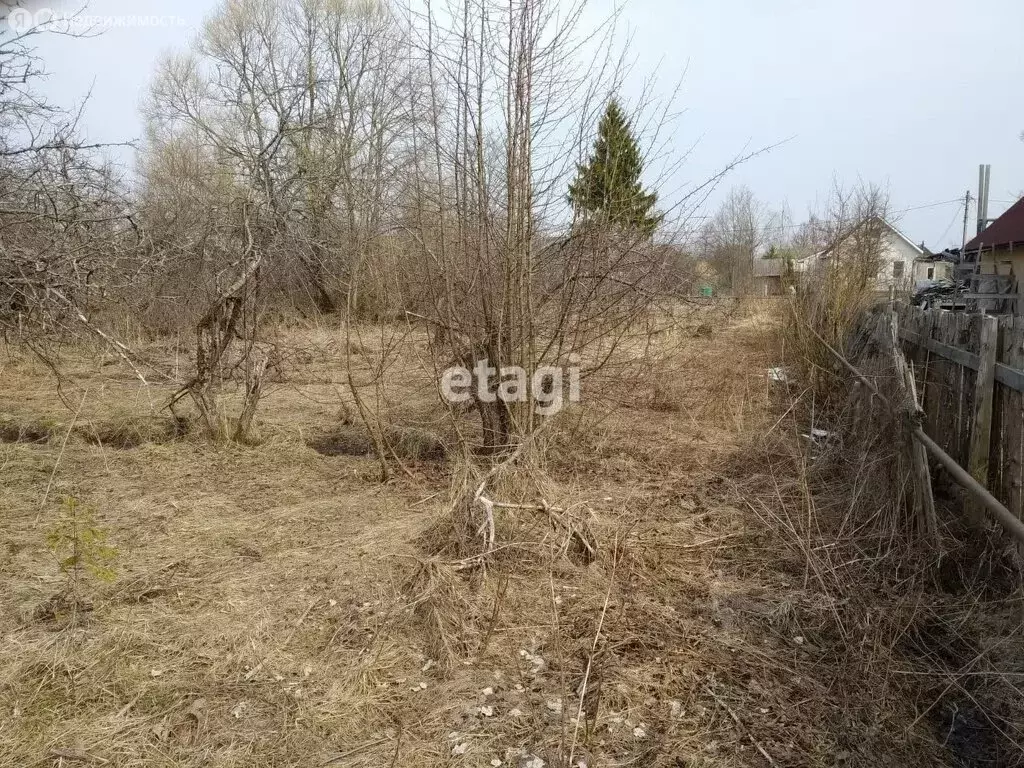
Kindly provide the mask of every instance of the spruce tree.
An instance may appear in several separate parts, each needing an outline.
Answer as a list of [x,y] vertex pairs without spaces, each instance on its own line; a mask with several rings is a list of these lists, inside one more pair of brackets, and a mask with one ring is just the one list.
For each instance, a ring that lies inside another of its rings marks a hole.
[[657,195],[644,191],[641,180],[643,165],[642,156],[628,120],[617,100],[613,97],[609,102],[599,124],[592,154],[586,163],[577,165],[577,178],[570,184],[568,198],[577,214],[589,218],[595,218],[620,227],[638,230],[647,236],[651,236],[663,217],[654,211]]

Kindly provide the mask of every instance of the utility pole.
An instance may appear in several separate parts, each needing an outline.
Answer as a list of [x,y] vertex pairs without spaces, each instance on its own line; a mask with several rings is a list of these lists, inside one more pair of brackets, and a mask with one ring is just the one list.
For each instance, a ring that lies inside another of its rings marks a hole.
[[961,249],[961,254],[967,242],[967,238],[969,215],[969,209],[971,201],[971,194],[969,188],[965,195],[963,226],[963,233]]
[[961,289],[961,282],[964,270],[963,268],[965,256],[964,251],[967,240],[969,217],[969,212],[972,194],[968,188],[965,194],[962,243],[957,263],[953,265],[954,285],[953,308],[958,305]]

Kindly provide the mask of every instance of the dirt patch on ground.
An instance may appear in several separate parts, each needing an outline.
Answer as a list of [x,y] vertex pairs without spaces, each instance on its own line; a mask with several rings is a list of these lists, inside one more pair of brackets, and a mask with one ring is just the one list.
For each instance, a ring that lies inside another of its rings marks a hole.
[[0,414],[0,442],[7,443],[47,443],[56,430],[56,424],[44,422],[38,419],[16,417],[9,414]]
[[[444,461],[448,452],[445,443],[436,435],[425,430],[412,427],[385,426],[381,431],[385,450],[394,452],[399,458],[414,461]],[[314,437],[307,441],[307,445],[319,454],[325,456],[346,456],[371,457],[375,455],[374,442],[366,428],[356,425],[341,425],[326,433]]]

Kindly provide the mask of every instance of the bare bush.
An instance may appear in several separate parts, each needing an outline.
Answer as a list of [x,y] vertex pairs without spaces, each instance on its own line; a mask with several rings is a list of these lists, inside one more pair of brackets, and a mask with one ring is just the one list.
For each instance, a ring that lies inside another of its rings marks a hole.
[[837,363],[809,331],[811,327],[831,345],[842,347],[864,311],[879,300],[875,284],[882,258],[884,223],[889,215],[888,196],[880,187],[869,185],[849,190],[835,187],[824,215],[811,218],[804,235],[807,240],[821,246],[801,276],[801,287],[788,319],[787,343],[791,345],[796,359],[801,361],[802,373],[813,388],[821,408],[833,391],[836,381],[832,372]]
[[[528,383],[544,366],[565,367],[584,357],[584,375],[600,369],[658,297],[667,260],[651,242],[649,229],[628,227],[592,216],[571,225],[565,197],[574,160],[586,156],[607,93],[615,91],[621,72],[599,53],[596,64],[580,54],[601,42],[581,24],[583,4],[574,4],[560,13],[549,0],[530,0],[519,4],[457,2],[438,8],[430,7],[415,46],[425,60],[429,89],[419,102],[411,211],[407,216],[413,242],[410,259],[414,273],[423,281],[424,306],[419,312],[431,331],[433,361],[439,370],[456,363],[474,371],[481,365],[497,371],[516,365],[526,372]],[[481,430],[463,449],[494,456],[511,450],[544,421],[529,401],[473,396]]]
[[5,38],[0,44],[0,326],[6,335],[34,338],[36,333],[66,334],[77,326],[99,330],[90,320],[93,310],[104,308],[119,297],[119,290],[131,279],[140,232],[131,218],[127,192],[116,170],[99,154],[104,146],[82,142],[78,130],[79,113],[62,110],[41,97],[36,87],[45,70],[35,52],[35,42],[48,30],[45,24]]

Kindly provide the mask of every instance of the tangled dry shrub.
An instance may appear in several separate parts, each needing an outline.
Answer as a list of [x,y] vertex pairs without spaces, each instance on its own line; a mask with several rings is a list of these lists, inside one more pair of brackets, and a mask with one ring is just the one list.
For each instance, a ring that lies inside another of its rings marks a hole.
[[843,378],[840,374],[840,365],[821,343],[821,338],[835,348],[842,349],[864,314],[877,304],[877,299],[872,292],[863,287],[821,280],[813,283],[791,298],[783,318],[783,344],[787,361],[794,366],[799,378],[809,390],[818,404],[828,404],[833,397],[844,398]]
[[819,455],[793,430],[779,431],[738,458],[729,480],[736,494],[770,540],[767,546],[785,554],[779,560],[794,589],[761,619],[774,632],[806,649],[792,672],[827,685],[831,705],[822,717],[833,718],[841,711],[844,731],[860,734],[860,755],[882,754],[880,724],[902,722],[907,759],[916,764],[984,764],[1019,765],[1024,718],[1014,676],[1024,660],[1008,641],[1017,630],[1022,602],[1014,587],[1016,580],[1007,570],[977,568],[970,548],[947,540],[944,557],[900,535],[905,528],[896,522],[904,512],[898,499],[871,485],[881,475],[871,466],[890,463],[886,456],[854,466]]
[[458,558],[466,566],[507,563],[517,567],[527,563],[549,563],[563,558],[586,564],[596,559],[598,546],[590,525],[591,511],[585,503],[562,505],[563,490],[545,471],[541,462],[542,444],[536,438],[522,444],[509,458],[484,470],[466,456],[454,465],[447,507],[421,537],[421,544],[429,554]]
[[[844,341],[844,356],[874,384],[875,392],[851,376],[833,375],[836,384],[830,396],[819,404],[814,420],[808,431],[815,455],[815,472],[823,476],[834,475],[854,478],[854,492],[838,524],[837,537],[854,536],[864,540],[872,537],[880,547],[901,547],[933,532],[921,519],[923,505],[933,505],[932,493],[915,483],[915,454],[919,449],[911,433],[921,419],[915,393],[908,391],[904,378],[902,353],[890,342],[895,318],[888,312],[863,313]],[[933,537],[922,543],[925,554],[937,542]]]
[[402,592],[408,601],[406,606],[426,640],[425,651],[429,658],[438,661],[444,670],[450,672],[461,658],[474,646],[475,628],[472,613],[472,603],[467,597],[463,579],[454,567],[435,558],[430,558],[418,563],[411,575],[402,586]]

